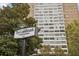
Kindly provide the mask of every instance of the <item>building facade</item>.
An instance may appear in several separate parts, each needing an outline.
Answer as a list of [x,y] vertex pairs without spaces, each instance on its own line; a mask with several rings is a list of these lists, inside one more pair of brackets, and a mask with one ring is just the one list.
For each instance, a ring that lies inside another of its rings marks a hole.
[[68,54],[67,42],[66,38],[65,29],[65,22],[63,21],[65,21],[64,17],[63,4],[61,3],[33,3],[35,4],[31,3],[33,4],[29,4],[31,8],[30,16],[34,17],[37,21],[37,27],[41,28],[40,32],[38,33],[39,37],[43,39],[43,41],[42,45],[50,45],[52,50],[53,49],[56,47],[59,47],[63,49],[66,55],[67,54]]
[[78,18],[79,19],[78,7],[76,3],[65,3],[64,2],[63,7],[64,12],[65,24],[67,28],[67,25],[71,23],[75,20],[79,22]]

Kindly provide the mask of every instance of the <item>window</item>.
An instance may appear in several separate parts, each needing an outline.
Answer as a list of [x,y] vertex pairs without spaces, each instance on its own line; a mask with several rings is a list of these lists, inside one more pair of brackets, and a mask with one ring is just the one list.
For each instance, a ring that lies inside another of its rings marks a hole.
[[55,34],[55,36],[59,36],[59,34]]
[[52,13],[54,11],[49,11],[49,13]]
[[44,38],[44,40],[48,40],[50,38]]
[[50,40],[54,40],[54,38],[50,38]]
[[57,39],[58,41],[58,38]]
[[60,20],[54,20],[54,22],[58,22]]
[[44,8],[44,10],[48,10],[48,8]]
[[61,22],[65,20],[59,20]]
[[66,36],[65,32],[63,35],[64,36]]
[[45,22],[41,20],[40,20],[37,22]]
[[39,14],[35,14],[35,16],[39,16]]
[[65,37],[61,37],[61,40],[65,40],[67,38]]
[[63,10],[61,9],[59,10],[57,11],[59,12],[63,12]]
[[60,29],[64,29],[64,26],[60,26]]
[[47,23],[43,25],[49,25]]
[[59,41],[62,43],[66,43],[66,41]]
[[43,34],[39,34],[39,36],[43,36]]
[[57,19],[59,17],[54,17],[54,19]]
[[57,16],[59,14],[54,14],[54,16]]
[[54,8],[54,10],[57,10],[57,8]]
[[60,30],[60,32],[66,32],[64,30]]
[[43,13],[40,11],[35,11],[35,13]]
[[49,29],[54,29],[54,27],[49,27]]
[[57,6],[61,6],[63,5],[59,5]]
[[36,17],[35,15],[35,19],[43,19],[43,17]]
[[49,32],[53,32],[55,31],[51,31]]
[[63,15],[63,13],[59,13],[59,15]]
[[44,19],[50,19],[48,17],[44,17]]
[[44,21],[47,22],[47,20]]
[[62,19],[64,17],[59,17],[59,19]]
[[60,23],[62,25],[65,23]]
[[42,24],[37,24],[40,25],[44,25]]
[[64,52],[67,52],[67,50],[64,50]]
[[51,23],[53,20],[50,20]]
[[43,14],[35,14],[35,16],[43,16]]
[[51,46],[53,48],[56,46]]
[[49,16],[53,16],[53,14],[49,14]]
[[44,30],[44,32],[50,32],[48,30]]
[[48,24],[51,25],[55,25],[52,23]]
[[49,10],[53,10],[53,8],[49,8]]
[[56,44],[66,44],[66,41],[55,41]]
[[61,9],[63,8],[59,8],[57,9]]
[[55,30],[55,32],[59,32],[59,30]]
[[45,27],[38,27],[42,29]]
[[52,19],[52,17],[49,18]]
[[65,36],[65,33],[60,33],[60,36]]
[[38,10],[40,9],[36,9],[34,10]]
[[67,48],[67,46],[66,45],[62,45],[62,48]]
[[39,3],[39,5],[43,5],[43,3]]
[[44,11],[44,13],[48,13],[48,11]]
[[55,28],[57,29],[59,27],[56,26]]
[[44,16],[48,16],[48,14],[43,14]]
[[43,14],[38,15],[41,16],[43,16]]

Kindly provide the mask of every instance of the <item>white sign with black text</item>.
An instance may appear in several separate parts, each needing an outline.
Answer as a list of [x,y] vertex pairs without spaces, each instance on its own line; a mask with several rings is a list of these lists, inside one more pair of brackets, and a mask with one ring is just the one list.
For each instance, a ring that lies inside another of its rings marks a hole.
[[35,27],[30,27],[32,28],[26,28],[18,30],[16,30],[14,34],[14,38],[26,38],[32,36],[36,35],[35,34]]

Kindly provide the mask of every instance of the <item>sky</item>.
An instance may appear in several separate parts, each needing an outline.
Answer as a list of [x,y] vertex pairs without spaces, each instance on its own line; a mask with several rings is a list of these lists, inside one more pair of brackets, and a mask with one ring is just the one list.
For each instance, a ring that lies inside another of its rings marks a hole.
[[9,4],[7,3],[0,3],[0,8],[2,8],[2,6],[7,6]]
[[[0,3],[0,8],[2,8],[2,6],[6,6],[10,3]],[[77,4],[78,6],[78,11],[79,9],[79,4]]]

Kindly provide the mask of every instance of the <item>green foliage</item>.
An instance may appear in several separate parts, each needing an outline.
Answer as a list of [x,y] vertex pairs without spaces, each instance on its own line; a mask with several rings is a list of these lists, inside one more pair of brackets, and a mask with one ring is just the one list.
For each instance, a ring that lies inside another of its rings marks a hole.
[[66,29],[67,40],[68,42],[68,47],[69,55],[73,56],[71,55],[75,56],[73,55],[78,56],[79,54],[79,22],[75,21],[71,23],[71,25],[70,23]]
[[55,53],[53,54],[56,56],[64,56],[65,54],[64,55],[64,50],[63,50],[60,48],[56,47],[54,50]]
[[43,48],[40,49],[40,54],[38,55],[49,56],[64,56],[65,54],[64,55],[64,50],[60,49],[62,48],[56,47],[54,49],[50,49],[52,48],[48,45],[45,45],[41,47]]
[[29,55],[31,55],[35,53],[37,54],[37,51],[34,50],[37,49],[41,48],[41,44],[39,43],[42,43],[42,39],[38,37],[34,36],[35,37],[32,37],[28,39],[26,39],[27,45],[25,46],[27,46],[26,50],[26,54]]
[[53,52],[48,44],[47,46],[45,45],[41,47],[43,48],[40,49],[40,51],[41,54],[39,55],[47,56],[54,55],[52,54]]
[[[17,3],[13,3],[9,4],[7,7],[3,7],[1,10],[0,8],[0,43],[1,41],[0,46],[0,55],[21,55],[21,51],[20,53],[21,49],[21,45],[19,44],[21,44],[21,40],[19,39],[15,39],[13,38],[14,34],[14,31],[21,28],[20,27],[20,26],[31,27],[36,26],[36,22],[34,18],[30,17],[28,17],[30,10],[29,8],[31,7],[26,3],[22,3],[24,4],[20,3],[16,4]],[[28,40],[26,39],[27,44],[25,45],[29,48],[26,48],[26,55],[29,54],[27,55],[31,55],[35,52],[34,49],[37,48],[38,48],[38,45],[39,47],[42,40],[40,38],[36,37],[31,37],[27,39],[30,39]],[[28,43],[28,47],[27,45]]]
[[18,47],[17,41],[11,37],[10,37],[6,35],[4,36],[0,36],[0,55],[8,56],[17,55]]

